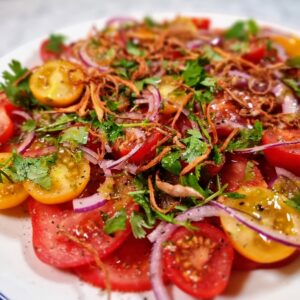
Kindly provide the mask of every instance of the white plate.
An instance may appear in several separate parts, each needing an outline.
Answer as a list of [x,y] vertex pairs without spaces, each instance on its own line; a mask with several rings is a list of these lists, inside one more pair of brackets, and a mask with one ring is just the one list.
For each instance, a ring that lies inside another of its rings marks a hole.
[[[23,207],[0,213],[0,291],[11,300],[85,300],[102,300],[106,299],[105,293],[98,289],[79,281],[76,276],[55,269],[39,261],[34,254],[31,242],[31,225]],[[292,264],[281,269],[271,270],[260,270],[243,273],[234,273],[225,294],[216,298],[220,300],[231,299],[268,300],[299,299],[300,260],[299,259]],[[6,68],[11,59],[17,59],[27,66],[32,66],[39,63],[38,51],[42,37],[14,51],[0,59],[0,75]],[[85,36],[93,24],[99,27],[103,26],[105,20],[99,20],[84,23],[61,30],[55,31],[68,36],[72,41]],[[212,18],[214,27],[225,27],[230,25],[239,18],[212,14],[200,14]],[[126,300],[137,300],[154,299],[151,292],[137,294],[113,293],[113,299]],[[191,299],[176,289],[174,299],[186,300]],[[280,26],[259,22],[265,25],[269,25],[281,30],[297,34],[297,32]],[[170,15],[154,15],[158,19],[174,17],[171,13]]]

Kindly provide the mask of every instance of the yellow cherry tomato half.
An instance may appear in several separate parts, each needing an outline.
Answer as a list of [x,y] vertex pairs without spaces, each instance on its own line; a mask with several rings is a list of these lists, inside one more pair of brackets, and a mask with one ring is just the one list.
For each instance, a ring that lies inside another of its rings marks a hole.
[[70,105],[78,99],[82,93],[83,89],[83,84],[81,83],[84,78],[83,72],[80,67],[70,62],[61,60],[52,60],[34,70],[29,82],[30,89],[36,99],[43,104],[55,107],[64,107]]
[[287,54],[292,57],[299,56],[300,54],[300,38],[296,37],[288,37],[277,35],[279,36],[273,36],[272,35],[271,40],[280,45],[284,48]]
[[77,197],[82,193],[89,181],[90,177],[90,166],[88,161],[83,158],[79,161],[76,160],[72,153],[66,150],[64,150],[58,154],[57,160],[55,164],[50,171],[50,176],[52,184],[50,189],[48,191],[39,185],[29,181],[24,182],[24,187],[29,194],[36,200],[45,204],[54,204],[66,202],[72,200]]
[[[286,198],[282,195],[265,188],[259,187],[244,187],[236,191],[246,197],[242,199],[234,199],[226,198],[224,203],[228,206],[239,210],[257,218],[261,218],[262,224],[266,226],[277,230],[288,235],[292,235],[297,233],[298,224],[300,215],[296,211],[285,204]],[[295,252],[295,248],[289,247],[273,241],[241,224],[232,217],[228,216],[222,216],[221,221],[223,228],[228,235],[235,249],[244,256],[256,262],[263,263],[271,263],[283,260]]]
[[[17,206],[25,200],[29,196],[25,189],[23,188],[23,184],[21,183],[14,183],[10,182],[8,178],[1,174],[2,181],[0,184],[0,209],[5,209]],[[0,153],[0,163],[4,164],[11,157],[11,153]]]

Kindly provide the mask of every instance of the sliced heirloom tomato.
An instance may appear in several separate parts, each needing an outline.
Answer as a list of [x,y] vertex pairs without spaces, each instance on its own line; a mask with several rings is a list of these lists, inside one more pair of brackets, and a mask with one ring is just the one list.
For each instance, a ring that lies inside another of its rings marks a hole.
[[[259,218],[262,225],[266,226],[288,235],[292,235],[297,234],[297,227],[300,220],[300,216],[291,208],[285,204],[286,197],[263,187],[255,187],[243,187],[237,190],[239,194],[244,195],[244,198],[238,199],[224,198],[224,204],[252,216],[252,219]],[[261,234],[259,234],[246,226],[238,222],[235,218],[226,215],[221,217],[221,222],[224,229],[231,241],[235,249],[244,256],[255,262],[262,263],[273,263],[285,259],[294,253],[297,249],[288,247],[276,242],[271,241]]]
[[29,86],[32,93],[37,100],[43,104],[56,107],[64,107],[69,105],[76,101],[80,96],[83,90],[82,80],[84,79],[84,74],[80,67],[68,61],[60,60],[52,60],[34,70],[30,78]]
[[14,127],[13,123],[4,107],[0,106],[0,144],[5,144],[13,135],[14,131]]
[[275,35],[273,35],[269,38],[276,43],[277,43],[283,47],[287,54],[287,55],[292,57],[299,56],[300,54],[300,41],[299,37],[291,36]]
[[234,252],[229,240],[221,230],[205,222],[199,222],[192,224],[200,229],[196,231],[189,231],[184,228],[177,229],[169,239],[164,249],[164,261],[166,276],[181,289],[191,295],[198,298],[211,298],[223,292],[227,285],[230,276]]
[[[292,172],[298,176],[300,176],[300,143],[294,145],[275,147],[263,150],[265,155],[270,164],[274,166],[280,167],[288,170]],[[271,130],[267,130],[264,132],[262,140],[263,144],[267,144],[274,143],[281,141],[285,141],[300,140],[300,129],[288,130],[273,129]]]
[[43,203],[48,204],[54,204],[66,202],[71,200],[79,196],[83,191],[87,185],[89,181],[90,177],[90,166],[88,161],[84,158],[83,158],[78,162],[69,151],[65,150],[58,153],[58,157],[55,163],[51,168],[49,176],[50,176],[52,183],[51,188],[48,190],[33,182],[28,180],[24,182],[24,187],[29,194],[36,200]]
[[[0,174],[1,178],[0,189],[0,209],[5,209],[17,206],[18,205],[27,199],[28,195],[26,191],[23,187],[22,183],[13,183],[8,180],[4,175]],[[0,164],[4,164],[9,161],[10,157],[11,157],[11,153],[0,153]]]
[[[149,290],[151,289],[151,284],[149,274],[149,259],[152,246],[148,239],[135,239],[131,234],[124,243],[115,251],[102,261],[108,273],[112,290],[130,292],[135,292]],[[87,265],[74,269],[75,273],[83,280],[101,288],[106,288],[104,272],[94,265]]]

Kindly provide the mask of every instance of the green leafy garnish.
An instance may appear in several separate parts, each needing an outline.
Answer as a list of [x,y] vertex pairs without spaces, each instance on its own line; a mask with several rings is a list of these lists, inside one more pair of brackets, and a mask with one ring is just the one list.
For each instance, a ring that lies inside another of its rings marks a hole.
[[204,66],[209,62],[205,59],[200,58],[195,60],[189,61],[187,63],[184,71],[182,74],[185,83],[191,87],[195,87],[201,83],[206,77]]
[[196,101],[198,101],[201,105],[210,103],[213,99],[213,93],[212,95],[211,91],[207,90],[205,91],[195,91],[195,97]]
[[202,195],[205,197],[209,196],[209,193],[200,186],[199,181],[199,177],[194,174],[191,173],[187,175],[182,177],[181,179],[181,183],[185,186],[187,186],[191,187],[197,191]]
[[187,131],[189,137],[186,138],[182,140],[182,141],[187,147],[185,151],[183,152],[182,157],[185,161],[190,162],[191,162],[196,158],[204,153],[207,149],[207,144],[201,140],[202,136],[200,132],[196,129],[192,129]]
[[130,222],[133,234],[135,238],[140,239],[145,237],[147,233],[146,232],[144,228],[149,229],[150,229],[154,226],[149,225],[145,219],[145,216],[142,214],[138,212],[133,212],[130,217]]
[[48,42],[46,46],[46,49],[50,51],[58,54],[62,52],[63,48],[63,45],[66,39],[66,37],[60,34],[51,34],[48,40]]
[[144,55],[144,51],[141,49],[135,44],[131,41],[128,41],[126,47],[127,52],[133,56],[140,57]]
[[165,156],[162,160],[161,163],[162,167],[171,173],[178,176],[181,170],[181,165],[179,160],[180,156],[180,152],[178,151],[173,151]]
[[30,132],[34,131],[36,127],[36,124],[35,120],[31,119],[30,119],[26,121],[22,124],[21,129],[22,131],[26,132]]
[[101,130],[105,135],[108,141],[112,143],[119,137],[123,135],[123,128],[114,122],[113,118],[111,117],[110,116],[107,120],[100,123],[98,120],[96,120],[95,127]]
[[85,126],[76,126],[78,127],[73,126],[64,130],[64,131],[60,137],[59,139],[61,143],[68,142],[66,143],[77,144],[86,144],[88,140],[88,133],[89,135],[88,128]]
[[146,78],[138,81],[135,81],[135,84],[139,91],[142,91],[143,90],[145,85],[152,85],[157,86],[160,81],[160,78],[156,77],[148,77],[150,78]]
[[14,182],[22,182],[25,180],[29,180],[39,185],[43,188],[47,190],[51,189],[52,181],[50,175],[49,177],[51,167],[56,161],[57,156],[54,154],[52,155],[42,156],[38,158],[23,157],[15,152],[14,151],[11,159],[12,164],[5,169],[5,171]]
[[213,48],[207,45],[203,47],[204,55],[204,57],[210,60],[215,61],[219,61],[223,60],[222,56],[220,56],[217,52],[213,50]]
[[254,167],[254,163],[252,161],[248,161],[246,165],[244,177],[245,182],[246,181],[250,181],[254,179],[255,177]]
[[300,97],[300,87],[296,80],[292,79],[284,79],[284,81],[296,94],[296,95]]
[[226,150],[228,151],[232,151],[238,149],[242,149],[255,146],[259,144],[262,138],[263,128],[262,123],[258,121],[256,121],[252,129],[242,129],[239,135],[235,140],[231,141]]
[[296,68],[298,68],[299,70],[300,66],[300,56],[295,56],[297,57],[289,58],[286,62],[286,64],[291,67]]
[[247,40],[252,36],[256,36],[260,29],[258,25],[254,20],[250,19],[246,21],[238,21],[231,26],[225,33],[224,37],[227,39],[237,39],[242,41]]
[[242,199],[246,198],[246,195],[236,192],[226,192],[228,193],[224,193],[224,196],[229,198],[236,199]]
[[240,54],[246,53],[249,49],[249,43],[246,41],[239,41],[241,42],[237,42],[233,43],[230,47],[230,51],[231,50],[235,52],[242,53]]
[[213,155],[213,159],[215,163],[215,164],[220,165],[222,162],[222,155],[219,149],[216,145],[214,145],[212,151]]
[[286,201],[285,203],[291,207],[292,207],[297,210],[300,211],[300,191],[299,193],[295,195],[291,198]]
[[104,232],[109,235],[122,230],[126,229],[126,223],[127,215],[125,210],[123,209],[119,211],[118,211],[110,218],[105,221]]

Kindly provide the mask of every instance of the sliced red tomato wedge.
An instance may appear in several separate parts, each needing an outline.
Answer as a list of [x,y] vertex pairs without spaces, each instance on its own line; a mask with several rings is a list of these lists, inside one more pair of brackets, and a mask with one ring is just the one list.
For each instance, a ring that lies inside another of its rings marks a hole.
[[13,135],[14,131],[14,127],[12,122],[4,106],[0,107],[0,144],[3,144],[7,142]]
[[[278,147],[270,148],[263,151],[267,160],[274,166],[280,167],[288,170],[292,172],[298,176],[300,176],[300,144],[295,144],[297,145],[293,145]],[[264,132],[262,140],[263,144],[267,144],[274,143],[281,141],[285,141],[300,140],[300,129],[288,130],[273,129],[271,130],[267,130]]]
[[207,30],[209,29],[211,22],[211,20],[207,18],[199,18],[196,17],[192,18],[192,20],[193,23],[198,29]]
[[[111,201],[99,209],[84,213],[75,213],[69,205],[48,205],[42,204],[30,198],[29,205],[29,211],[32,219],[33,235],[33,244],[36,254],[41,261],[59,268],[70,268],[83,265],[94,261],[94,257],[90,252],[86,250],[83,244],[86,244],[96,250],[100,258],[104,257],[108,255],[121,245],[130,233],[129,225],[125,230],[117,232],[112,236],[105,234],[103,230],[104,224],[101,215],[112,216],[115,210]],[[79,242],[72,241],[68,236],[75,237]]]
[[227,191],[233,191],[237,190],[240,186],[259,186],[266,187],[266,184],[262,175],[259,169],[254,161],[249,160],[244,157],[237,155],[231,155],[226,161],[224,166],[221,171],[221,180],[223,184],[228,184]]
[[183,227],[176,230],[166,244],[164,251],[164,261],[166,273],[169,279],[181,289],[191,295],[197,298],[211,298],[223,292],[227,285],[230,276],[234,253],[234,251],[226,235],[219,229],[205,222],[192,223],[200,229],[197,231],[189,231]]
[[249,52],[245,53],[243,56],[243,58],[255,64],[257,64],[265,57],[266,53],[266,46],[264,45],[254,45],[256,46],[252,46]]
[[[108,273],[111,286],[113,290],[128,292],[134,292],[150,290],[151,286],[149,274],[149,258],[152,246],[148,239],[135,239],[131,234],[126,241],[114,252],[109,256],[102,260]],[[101,288],[105,288],[105,279],[104,272],[94,265],[87,265],[74,269],[75,273],[83,280]]]
[[[137,165],[144,163],[150,160],[155,157],[156,153],[156,150],[158,142],[162,139],[163,135],[163,134],[157,131],[153,131],[151,135],[146,138],[146,140],[142,146],[128,161]],[[127,154],[133,149],[136,144],[135,138],[132,138],[128,137],[124,140],[117,140],[113,147],[113,151],[114,155],[118,158],[123,156]]]

